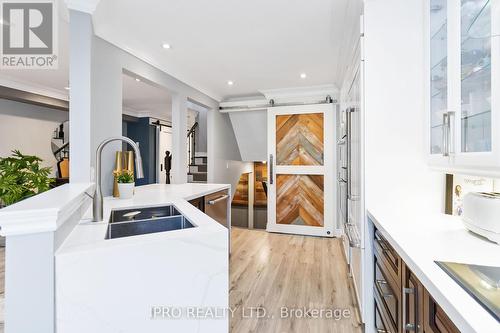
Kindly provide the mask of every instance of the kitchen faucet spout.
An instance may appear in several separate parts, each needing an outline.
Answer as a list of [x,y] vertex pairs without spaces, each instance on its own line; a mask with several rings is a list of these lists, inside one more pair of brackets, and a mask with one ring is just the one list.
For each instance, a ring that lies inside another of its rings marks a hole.
[[129,138],[122,136],[118,136],[116,137],[111,137],[101,142],[96,151],[96,160],[95,175],[96,183],[95,192],[93,198],[93,217],[92,221],[98,222],[103,220],[103,198],[101,188],[101,157],[103,148],[109,143],[115,141],[122,141],[128,143],[134,150],[135,155],[136,173],[136,177],[139,179],[144,177],[143,170],[142,160],[139,147],[134,141]]

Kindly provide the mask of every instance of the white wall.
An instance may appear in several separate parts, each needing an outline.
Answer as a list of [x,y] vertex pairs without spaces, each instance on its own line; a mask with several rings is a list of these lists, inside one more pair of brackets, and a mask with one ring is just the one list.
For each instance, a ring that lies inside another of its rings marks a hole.
[[205,108],[201,108],[197,110],[198,114],[196,120],[198,122],[198,126],[196,130],[196,142],[195,151],[198,152],[207,152],[207,116],[208,110],[204,109]]
[[228,113],[234,130],[241,155],[242,161],[265,161],[268,159],[267,148],[267,109],[263,110],[254,111],[232,112]]
[[414,209],[425,209],[433,211],[440,211],[443,205],[444,175],[431,172],[427,166],[424,146],[425,138],[424,125],[425,121],[424,94],[424,71],[423,0],[365,0],[365,148],[366,206],[368,210],[374,205],[398,206],[410,212]]
[[[109,136],[121,134],[122,128],[121,122],[122,110],[122,76],[123,70],[133,73],[145,79],[166,89],[174,95],[187,97],[187,102],[181,104],[187,108],[188,101],[203,105],[208,109],[207,122],[207,153],[209,157],[208,178],[209,182],[230,183],[235,186],[245,165],[240,162],[241,158],[228,117],[222,117],[218,111],[219,103],[213,99],[164,72],[100,38],[92,35],[90,48],[92,52],[90,96],[84,96],[86,100],[90,99],[92,107],[91,114],[91,164],[93,164],[95,150],[99,142]],[[114,157],[113,150],[120,149],[120,144],[107,148],[103,153],[103,195],[111,194]],[[71,17],[70,23],[72,31],[79,32],[80,24],[84,29],[91,20],[91,15],[70,11]],[[172,143],[187,151],[186,144],[177,144],[175,136]],[[80,51],[76,40],[73,45],[75,54]],[[187,156],[179,153],[173,156]],[[73,79],[71,85],[75,84]]]
[[52,174],[55,177],[57,170],[57,162],[52,153],[51,146],[51,140],[54,130],[63,122],[67,120],[69,116],[68,112],[7,100],[0,98],[0,156],[3,157],[10,155],[12,150],[16,149],[20,150],[23,154],[35,155],[43,159],[42,165],[54,168]]
[[210,110],[207,118],[208,130],[207,136],[208,162],[208,183],[229,183],[232,187],[232,195],[234,196],[237,184],[242,173],[252,172],[254,163],[242,162],[240,153],[232,126],[228,115],[217,110]]

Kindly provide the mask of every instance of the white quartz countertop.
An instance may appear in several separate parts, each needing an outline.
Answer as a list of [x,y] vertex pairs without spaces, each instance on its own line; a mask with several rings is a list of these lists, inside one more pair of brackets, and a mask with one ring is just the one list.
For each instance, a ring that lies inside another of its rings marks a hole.
[[[136,187],[134,197],[126,200],[110,197],[104,197],[104,213],[102,222],[91,222],[91,209],[88,210],[84,217],[74,229],[57,252],[57,256],[80,251],[88,251],[98,248],[117,246],[121,246],[171,238],[189,238],[193,236],[199,237],[201,232],[209,235],[214,232],[218,232],[226,229],[216,221],[199,210],[188,202],[189,200],[224,190],[230,190],[230,185],[224,184],[188,183],[184,184],[155,184]],[[156,233],[120,238],[106,240],[105,237],[111,212],[114,209],[121,209],[159,206],[172,204],[196,227],[160,233]]]
[[500,323],[459,285],[438,266],[434,261],[443,261],[483,265],[500,267],[500,246],[479,237],[466,230],[459,217],[449,216],[444,214],[400,211],[394,205],[390,207],[377,206],[368,208],[368,214],[370,218],[399,254],[403,260],[416,275],[435,300],[463,333],[470,332],[500,332]]
[[84,193],[92,193],[94,186],[92,183],[73,183],[71,184],[66,184],[26,199],[0,210],[0,224],[1,228],[0,233],[3,236],[30,234],[42,232],[55,231],[77,210],[84,206],[89,197]]

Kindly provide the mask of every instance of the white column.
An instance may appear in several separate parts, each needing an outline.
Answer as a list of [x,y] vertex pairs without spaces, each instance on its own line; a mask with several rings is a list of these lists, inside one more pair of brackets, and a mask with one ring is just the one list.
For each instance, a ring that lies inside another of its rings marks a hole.
[[70,102],[69,124],[70,132],[70,182],[91,182],[91,137],[92,111],[91,104],[91,69],[93,29],[91,15],[87,13],[71,10],[70,11]]
[[181,184],[187,182],[187,97],[183,95],[177,94],[172,97],[172,169],[171,171],[173,184]]

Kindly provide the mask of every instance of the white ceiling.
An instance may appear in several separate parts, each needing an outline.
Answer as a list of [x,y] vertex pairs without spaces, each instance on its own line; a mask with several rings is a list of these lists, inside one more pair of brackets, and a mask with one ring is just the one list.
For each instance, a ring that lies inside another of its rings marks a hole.
[[122,97],[124,112],[125,113],[133,115],[146,115],[165,120],[171,120],[171,95],[167,90],[156,86],[140,78],[141,81],[135,81],[138,76],[134,76],[124,73],[122,80],[123,84]]
[[[219,100],[234,96],[255,95],[259,90],[332,84],[340,86],[351,56],[354,43],[359,34],[359,18],[362,0],[189,0],[170,0],[166,1],[150,0],[101,0],[94,14],[95,34],[126,50],[192,86]],[[17,70],[3,73],[0,82],[11,79],[31,83],[66,95],[64,89],[68,81],[68,25],[61,16],[60,33],[60,69],[55,71]],[[171,50],[162,49],[162,43],[172,44]],[[300,79],[300,73],[307,73],[307,79]],[[233,80],[234,86],[227,86],[227,80]]]
[[[172,117],[172,96],[166,89],[158,86],[153,83],[147,81],[143,78],[130,72],[123,73],[122,80],[122,97],[123,113],[138,117],[151,117],[167,121],[171,121]],[[189,102],[187,113],[187,124],[189,129],[195,123],[197,114],[201,111],[192,109],[193,105]]]
[[[150,62],[183,81],[217,99],[225,98],[229,96],[255,94],[258,90],[328,84],[342,82],[353,30],[359,27],[360,0],[188,0],[171,0],[167,1],[149,0],[101,0],[94,14],[95,31],[97,35],[137,55],[142,55]],[[161,47],[164,42],[172,45],[172,49],[166,50]],[[302,72],[308,74],[306,79],[299,78]],[[227,86],[227,80],[233,80],[234,86]]]

